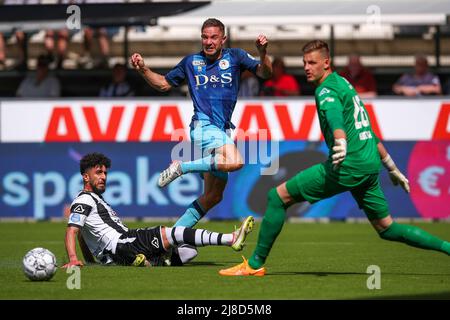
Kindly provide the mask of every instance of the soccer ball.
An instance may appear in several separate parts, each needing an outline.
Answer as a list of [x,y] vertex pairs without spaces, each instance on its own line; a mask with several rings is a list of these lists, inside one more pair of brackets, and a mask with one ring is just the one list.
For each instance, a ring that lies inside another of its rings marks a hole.
[[25,274],[30,280],[35,281],[46,281],[51,279],[54,275],[57,269],[56,261],[56,257],[52,252],[47,249],[38,247],[31,250],[24,256],[23,261],[23,269]]

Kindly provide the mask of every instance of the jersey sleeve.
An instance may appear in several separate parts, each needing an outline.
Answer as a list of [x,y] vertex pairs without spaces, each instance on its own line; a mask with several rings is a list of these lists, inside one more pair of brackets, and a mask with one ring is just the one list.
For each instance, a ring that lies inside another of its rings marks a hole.
[[318,98],[319,105],[319,109],[324,113],[328,124],[333,133],[337,129],[341,129],[345,131],[343,113],[343,106],[337,94],[334,90],[324,87],[320,92]]
[[95,207],[95,203],[90,197],[86,195],[82,195],[74,200],[74,201],[71,205],[70,209],[70,213],[68,221],[68,226],[83,227],[86,219]]
[[187,57],[185,57],[170,71],[165,75],[165,79],[168,81],[171,86],[177,87],[181,85],[185,79],[186,77],[186,65]]
[[256,74],[256,69],[260,62],[259,59],[257,59],[244,50],[236,48],[236,52],[241,68],[241,70],[248,70],[255,74]]

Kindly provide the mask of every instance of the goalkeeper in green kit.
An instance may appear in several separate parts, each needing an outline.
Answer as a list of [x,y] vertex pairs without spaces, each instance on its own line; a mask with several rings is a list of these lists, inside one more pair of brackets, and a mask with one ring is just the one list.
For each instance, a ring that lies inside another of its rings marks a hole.
[[292,178],[269,191],[266,211],[260,229],[256,248],[249,259],[231,268],[220,270],[219,274],[229,276],[263,276],[266,271],[263,266],[272,247],[283,226],[286,216],[286,209],[294,203],[306,201],[313,203],[347,191],[351,192],[353,197],[364,212],[381,238],[385,240],[402,242],[418,248],[440,251],[450,255],[450,242],[444,241],[417,227],[394,222],[390,215],[387,202],[380,186],[378,175],[382,164],[386,167],[393,183],[400,186],[409,193],[409,183],[405,176],[400,172],[384,147],[372,130],[369,119],[363,104],[352,85],[344,78],[332,71],[328,46],[324,41],[314,40],[303,46],[303,60],[307,81],[316,84],[315,97],[317,110],[321,129],[330,152],[328,160],[300,172]]

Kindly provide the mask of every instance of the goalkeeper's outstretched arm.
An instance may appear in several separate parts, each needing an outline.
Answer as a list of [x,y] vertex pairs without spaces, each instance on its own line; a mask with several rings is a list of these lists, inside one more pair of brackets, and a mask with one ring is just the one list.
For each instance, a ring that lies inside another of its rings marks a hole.
[[377,146],[381,161],[385,168],[389,171],[389,175],[391,180],[394,185],[399,185],[408,193],[410,192],[410,188],[408,179],[402,174],[391,157],[382,143],[378,142]]

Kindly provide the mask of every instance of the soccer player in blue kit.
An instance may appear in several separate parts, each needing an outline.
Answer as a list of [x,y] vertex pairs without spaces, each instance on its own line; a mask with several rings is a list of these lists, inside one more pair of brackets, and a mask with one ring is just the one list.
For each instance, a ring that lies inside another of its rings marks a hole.
[[263,35],[259,35],[255,42],[259,55],[259,60],[254,58],[244,50],[236,48],[223,48],[227,39],[223,23],[217,19],[211,18],[204,22],[201,29],[202,51],[183,58],[180,63],[164,76],[154,72],[145,64],[141,55],[136,53],[131,56],[131,64],[143,77],[151,87],[159,91],[164,92],[180,85],[186,80],[193,101],[194,113],[190,127],[190,133],[191,141],[202,150],[202,158],[193,161],[183,162],[176,160],[165,170],[160,175],[158,185],[164,187],[179,176],[191,172],[202,173],[204,180],[204,193],[190,205],[186,211],[173,226],[192,227],[213,207],[221,201],[228,177],[228,172],[239,170],[243,165],[242,156],[233,141],[226,133],[226,129],[234,129],[231,118],[237,99],[239,88],[241,71],[248,70],[252,72],[262,79],[269,79],[272,74],[272,65],[267,53],[268,39]]

